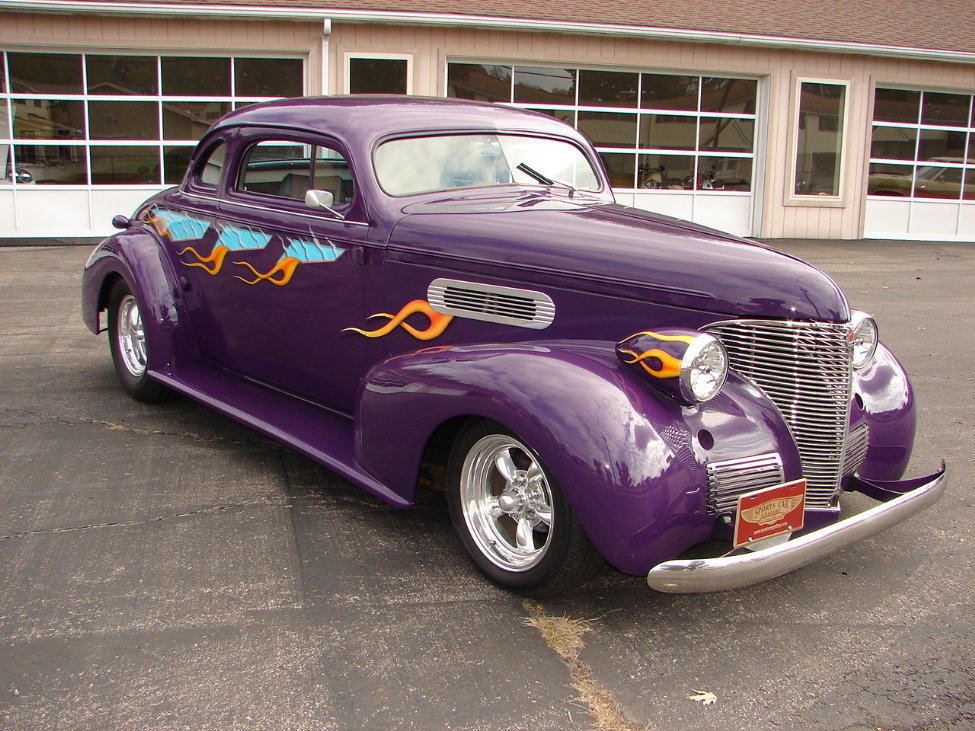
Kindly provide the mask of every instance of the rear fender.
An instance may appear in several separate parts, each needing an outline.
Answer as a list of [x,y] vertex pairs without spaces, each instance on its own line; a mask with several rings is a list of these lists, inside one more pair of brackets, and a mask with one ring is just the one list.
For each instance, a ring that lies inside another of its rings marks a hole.
[[547,342],[531,344],[433,348],[391,359],[373,368],[367,376],[357,407],[357,451],[360,464],[407,501],[413,501],[418,470],[427,441],[439,425],[461,416],[491,419],[513,431],[534,449],[561,486],[587,534],[608,561],[622,570],[636,575],[710,537],[716,517],[707,513],[707,462],[776,451],[782,455],[787,480],[799,477],[802,469],[789,433],[776,408],[756,389],[732,373],[722,393],[703,406],[684,407],[662,396],[635,372],[622,366],[615,356],[614,343]]

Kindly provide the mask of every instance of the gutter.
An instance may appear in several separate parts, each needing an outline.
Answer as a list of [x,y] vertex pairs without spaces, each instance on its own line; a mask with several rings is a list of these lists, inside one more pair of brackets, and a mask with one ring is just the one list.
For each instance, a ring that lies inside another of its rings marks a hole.
[[112,2],[103,0],[0,0],[0,11],[71,13],[135,16],[213,18],[247,20],[275,20],[324,22],[327,28],[330,21],[352,23],[372,23],[440,27],[473,27],[499,30],[609,36],[678,42],[691,42],[844,54],[865,55],[968,64],[975,63],[975,52],[785,37],[766,35],[585,22],[496,17],[470,14],[430,13],[410,11],[377,11],[319,7],[285,7],[277,5]]

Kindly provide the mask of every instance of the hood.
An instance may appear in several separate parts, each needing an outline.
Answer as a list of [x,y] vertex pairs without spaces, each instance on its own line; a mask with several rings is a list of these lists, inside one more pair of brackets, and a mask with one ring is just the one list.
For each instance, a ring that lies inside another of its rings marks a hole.
[[536,285],[553,285],[735,316],[841,322],[849,320],[849,307],[843,294],[827,275],[808,264],[764,246],[683,221],[641,210],[552,191],[543,193],[475,194],[417,202],[403,209],[404,216],[393,229],[389,244],[390,257],[505,277]]

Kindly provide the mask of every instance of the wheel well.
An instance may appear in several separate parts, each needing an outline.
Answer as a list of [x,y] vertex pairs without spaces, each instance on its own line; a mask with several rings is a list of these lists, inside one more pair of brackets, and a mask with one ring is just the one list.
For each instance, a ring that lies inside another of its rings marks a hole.
[[418,494],[428,491],[446,493],[447,464],[451,449],[461,431],[472,421],[477,420],[476,416],[460,416],[449,419],[438,426],[433,432],[426,443],[421,461],[418,479]]
[[123,279],[122,275],[117,272],[110,272],[104,279],[101,284],[97,300],[97,312],[100,313],[108,308],[108,302],[109,294],[116,282]]

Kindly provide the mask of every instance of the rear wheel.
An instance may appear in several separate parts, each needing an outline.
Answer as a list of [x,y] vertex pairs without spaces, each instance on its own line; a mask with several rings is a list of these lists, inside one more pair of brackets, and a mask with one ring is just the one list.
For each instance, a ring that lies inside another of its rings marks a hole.
[[450,459],[448,499],[453,522],[464,546],[481,572],[501,587],[531,596],[547,596],[575,587],[592,577],[604,563],[580,526],[561,490],[532,449],[509,431],[492,422],[478,422],[464,431],[458,439]]
[[149,377],[149,346],[139,304],[128,283],[120,278],[112,287],[109,294],[108,309],[108,323],[109,343],[115,369],[122,386],[135,399],[148,402],[157,401],[166,397],[170,392],[163,385]]

